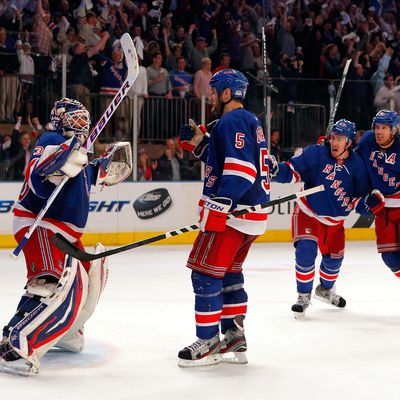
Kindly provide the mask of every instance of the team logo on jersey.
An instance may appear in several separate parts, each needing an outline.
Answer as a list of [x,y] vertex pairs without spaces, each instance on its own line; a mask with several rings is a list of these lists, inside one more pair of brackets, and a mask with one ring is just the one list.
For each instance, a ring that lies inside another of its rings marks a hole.
[[369,158],[372,162],[373,160],[376,165],[376,159],[384,159],[385,163],[387,163],[393,165],[395,164],[396,158],[396,153],[387,154],[387,153],[376,150],[377,151],[372,151]]

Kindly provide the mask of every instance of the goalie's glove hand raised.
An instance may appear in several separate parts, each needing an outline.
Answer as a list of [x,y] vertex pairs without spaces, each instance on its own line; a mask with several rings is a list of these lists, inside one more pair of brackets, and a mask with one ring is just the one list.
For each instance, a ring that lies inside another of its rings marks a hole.
[[192,119],[189,119],[189,124],[183,125],[180,129],[178,138],[178,142],[183,149],[187,151],[192,152],[201,141],[205,133],[207,132],[205,127],[201,125],[197,125]]
[[200,227],[203,232],[222,232],[225,230],[227,218],[227,214],[232,206],[232,200],[228,198],[222,197],[214,197],[216,198],[206,200],[203,205],[203,209],[201,214],[201,218]]
[[268,159],[270,160],[270,177],[272,178],[276,176],[279,172],[279,164],[274,155],[268,155]]
[[94,165],[98,165],[98,174],[96,184],[98,185],[113,186],[123,181],[131,174],[132,168],[132,152],[130,142],[117,142],[107,146],[104,154],[99,158],[93,161]]
[[375,215],[385,207],[385,202],[383,194],[377,189],[375,189],[368,195],[366,197],[364,201],[365,204]]

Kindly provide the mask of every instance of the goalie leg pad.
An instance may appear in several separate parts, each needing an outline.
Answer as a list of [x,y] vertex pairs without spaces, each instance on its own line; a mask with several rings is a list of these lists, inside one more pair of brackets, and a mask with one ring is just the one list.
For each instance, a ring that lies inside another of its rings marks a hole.
[[[26,375],[38,373],[40,364],[39,360],[72,326],[86,301],[88,280],[85,270],[78,261],[68,257],[66,261],[63,274],[51,293],[44,297],[30,293],[30,286],[27,287],[27,292],[22,298],[17,312],[8,325],[4,328],[3,335],[12,351],[24,360],[21,361],[27,365],[22,374],[15,368],[15,373]],[[1,365],[13,369],[12,362],[7,360],[4,354],[0,353]],[[32,292],[37,293],[37,286]]]
[[[84,341],[83,326],[92,315],[99,301],[99,299],[107,283],[109,271],[107,259],[105,258],[94,260],[91,264],[88,276],[88,293],[86,301],[75,322],[69,330],[56,345],[56,347],[69,351],[76,352],[81,352],[84,347]],[[105,251],[105,247],[99,242],[95,247],[95,254],[97,254]]]

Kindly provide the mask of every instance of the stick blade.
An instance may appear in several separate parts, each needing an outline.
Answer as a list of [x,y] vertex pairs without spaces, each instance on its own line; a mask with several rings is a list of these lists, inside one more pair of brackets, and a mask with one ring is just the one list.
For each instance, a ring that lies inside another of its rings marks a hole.
[[55,233],[55,234],[52,239],[52,240],[56,247],[57,247],[63,252],[81,261],[92,261],[94,255],[87,253],[80,249],[69,241],[62,235],[59,233]]
[[131,37],[129,33],[122,34],[120,41],[121,45],[125,58],[128,69],[127,78],[131,81],[128,83],[132,84],[137,78],[139,72],[139,68],[138,59],[135,47]]

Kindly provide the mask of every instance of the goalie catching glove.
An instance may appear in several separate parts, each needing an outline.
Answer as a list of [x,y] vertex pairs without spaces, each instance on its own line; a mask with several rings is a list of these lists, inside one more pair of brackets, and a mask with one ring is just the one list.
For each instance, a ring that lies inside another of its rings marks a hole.
[[113,186],[123,181],[131,174],[132,168],[132,152],[130,142],[117,142],[107,146],[105,153],[101,157],[94,161],[95,165],[98,165],[98,174],[96,184],[108,186]]
[[34,169],[39,175],[46,176],[51,183],[58,185],[66,174],[70,179],[76,176],[85,168],[88,163],[87,155],[78,150],[79,146],[78,139],[74,136],[63,143],[59,145],[50,145],[46,146]]
[[195,121],[189,118],[189,125],[183,125],[180,129],[178,138],[178,142],[181,147],[185,150],[191,152],[195,149],[202,140],[204,136],[207,132],[206,128],[202,125],[197,125]]
[[201,214],[201,218],[200,227],[203,232],[222,232],[225,230],[227,218],[227,214],[232,206],[232,200],[228,198],[222,197],[214,197],[216,198],[204,200],[203,209]]

